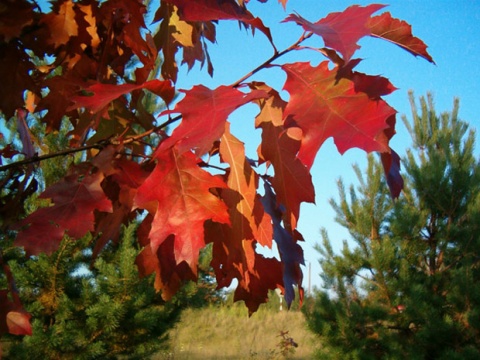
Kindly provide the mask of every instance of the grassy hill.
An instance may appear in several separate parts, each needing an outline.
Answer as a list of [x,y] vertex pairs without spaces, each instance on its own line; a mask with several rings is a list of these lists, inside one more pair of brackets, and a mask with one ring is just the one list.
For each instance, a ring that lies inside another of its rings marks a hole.
[[[170,333],[171,350],[158,355],[155,359],[207,359],[211,360],[220,359],[310,359],[317,343],[315,337],[307,329],[303,314],[299,311],[279,311],[261,307],[258,312],[249,317],[246,309],[241,303],[233,306],[210,307],[202,309],[189,309],[184,312],[180,321]],[[289,337],[299,346],[296,347],[289,345]]]

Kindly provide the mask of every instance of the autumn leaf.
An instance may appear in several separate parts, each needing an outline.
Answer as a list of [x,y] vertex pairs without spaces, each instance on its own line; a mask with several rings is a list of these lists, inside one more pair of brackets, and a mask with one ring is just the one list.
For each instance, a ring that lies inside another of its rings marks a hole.
[[20,303],[10,300],[7,290],[0,290],[0,335],[7,333],[15,335],[32,335],[32,328],[30,322],[31,315],[22,308]]
[[48,26],[50,34],[50,41],[56,48],[67,43],[70,39],[70,38],[78,35],[78,25],[75,19],[75,12],[74,8],[75,4],[70,0],[65,0],[60,2],[55,11],[44,16],[41,22],[46,24]]
[[266,212],[271,216],[273,222],[274,236],[275,241],[277,244],[283,265],[283,274],[284,296],[289,307],[295,297],[294,287],[296,284],[301,290],[301,287],[303,276],[300,265],[304,265],[303,249],[298,244],[292,233],[286,230],[282,225],[282,214],[277,205],[277,201],[276,197],[268,183],[264,182],[265,195],[261,198]]
[[88,109],[93,113],[95,113],[103,109],[112,101],[121,96],[136,90],[143,89],[149,90],[161,97],[167,104],[171,102],[174,96],[175,91],[171,84],[168,80],[163,81],[156,79],[140,84],[122,84],[118,85],[98,83],[88,86],[81,91],[89,95],[78,95],[71,98],[71,100],[74,104],[69,107],[67,111],[82,107]]
[[377,16],[373,17],[367,21],[367,26],[370,30],[372,36],[384,39],[397,45],[416,56],[420,56],[430,62],[435,63],[427,51],[427,47],[423,41],[412,35],[412,31],[411,27],[407,22],[393,18],[389,12],[387,12]]
[[177,264],[174,253],[175,239],[173,235],[168,236],[156,249],[153,249],[148,238],[151,228],[153,217],[150,213],[142,222],[139,227],[137,233],[139,242],[143,249],[137,257],[135,262],[138,268],[140,277],[143,277],[155,274],[154,286],[157,291],[161,291],[162,298],[167,301],[171,299],[180,288],[186,280],[190,280],[195,281],[197,277],[196,274],[185,261]]
[[338,149],[342,154],[349,149],[355,147],[368,151],[390,152],[386,138],[378,136],[384,129],[388,128],[387,119],[397,112],[381,99],[372,99],[365,93],[355,91],[355,83],[346,78],[336,79],[336,69],[329,70],[329,62],[325,61],[314,67],[307,63],[286,64],[281,67],[287,72],[287,78],[284,87],[291,95],[290,100],[285,109],[284,116],[286,120],[286,127],[301,127],[303,134],[298,157],[308,168],[312,166],[316,153],[325,140],[332,136]]
[[51,253],[56,250],[60,242],[65,234],[77,239],[94,230],[94,211],[112,212],[112,206],[101,187],[101,183],[104,177],[102,173],[84,174],[78,169],[47,189],[41,194],[40,198],[49,198],[54,202],[52,206],[41,208],[29,215],[16,226],[20,228],[28,225],[28,227],[20,230],[15,241],[16,246],[23,246],[28,255],[35,255],[42,252]]
[[187,91],[181,89],[186,95],[176,106],[174,110],[170,110],[164,111],[161,115],[176,113],[182,113],[182,122],[173,132],[169,138],[163,141],[158,150],[163,151],[175,145],[180,153],[193,149],[199,157],[209,151],[214,141],[218,140],[224,132],[226,119],[235,109],[253,100],[266,96],[263,91],[253,91],[246,94],[230,86],[221,86],[213,90],[201,85],[198,85]]
[[31,315],[25,311],[11,311],[7,313],[6,320],[9,333],[15,335],[32,335],[32,330],[30,322]]
[[9,44],[0,44],[0,77],[4,84],[13,84],[10,86],[0,86],[0,109],[7,119],[14,116],[16,110],[23,107],[24,103],[24,91],[27,89],[35,92],[37,86],[30,73],[34,71],[35,67],[30,61],[29,56],[25,53],[19,50],[15,44],[11,43]]
[[226,184],[218,177],[212,175],[199,167],[197,158],[190,152],[180,152],[175,148],[171,148],[155,154],[157,165],[151,174],[139,188],[135,200],[135,206],[146,209],[155,216],[149,236],[152,249],[154,253],[166,238],[171,235],[175,235],[175,243],[174,252],[177,265],[185,260],[193,270],[196,266],[200,248],[205,247],[203,227],[204,222],[209,219],[222,223],[230,223],[226,205],[209,191],[213,188],[225,188]]
[[331,13],[326,17],[314,23],[309,22],[298,14],[290,14],[283,22],[293,21],[302,26],[305,31],[312,32],[322,37],[326,46],[341,53],[345,62],[349,62],[354,52],[361,47],[357,44],[358,40],[365,36],[370,35],[371,31],[367,25],[370,18],[373,13],[383,8],[384,5],[373,4],[363,7],[356,5],[351,6],[342,12],[335,12]]
[[221,20],[237,20],[249,25],[265,34],[274,48],[275,48],[271,34],[270,29],[264,25],[260,18],[255,18],[246,8],[241,6],[234,0],[225,0],[221,1],[213,0],[197,0],[193,2],[186,0],[166,0],[166,2],[173,4],[179,9],[180,18],[185,21],[203,22]]
[[[263,246],[272,247],[272,227],[270,217],[263,211],[263,207],[259,206],[260,200],[256,192],[258,185],[258,176],[252,168],[246,158],[244,144],[238,139],[230,133],[230,125],[227,121],[225,132],[221,139],[219,151],[220,151],[221,160],[228,163],[230,167],[228,174],[227,186],[235,192],[222,192],[222,199],[231,194],[235,198],[225,202],[231,207],[235,206],[235,211],[230,213],[234,233],[242,240],[256,240]],[[237,196],[233,195],[236,191]]]
[[296,227],[299,217],[300,205],[303,201],[313,203],[315,199],[315,195],[311,176],[308,169],[300,160],[297,156],[301,144],[302,132],[299,128],[292,127],[286,130],[283,124],[283,112],[286,106],[286,102],[282,100],[277,92],[261,84],[256,84],[255,86],[266,91],[270,94],[270,98],[258,101],[261,110],[256,119],[256,126],[262,128],[262,141],[258,148],[259,159],[263,162],[267,162],[273,166],[274,170],[274,175],[271,180],[273,186],[280,202],[286,209],[286,213],[285,220],[292,232]]

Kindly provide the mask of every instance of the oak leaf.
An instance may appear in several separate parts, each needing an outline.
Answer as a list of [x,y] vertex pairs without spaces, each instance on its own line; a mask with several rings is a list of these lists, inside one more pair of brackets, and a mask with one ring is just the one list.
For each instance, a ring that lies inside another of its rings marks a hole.
[[186,0],[166,0],[167,2],[175,5],[179,10],[179,15],[182,20],[189,21],[203,22],[221,20],[237,20],[254,28],[252,29],[257,29],[265,34],[274,48],[275,48],[271,34],[270,29],[264,25],[260,18],[255,18],[244,6],[240,6],[235,0],[224,0],[220,1],[214,0],[198,0],[193,2]]
[[384,39],[397,45],[416,56],[420,56],[430,62],[434,63],[433,59],[427,51],[427,47],[422,40],[412,35],[411,25],[404,21],[392,17],[390,13],[386,12],[378,16],[373,17],[368,20],[367,26],[370,30],[372,36]]
[[208,152],[212,146],[213,142],[219,139],[224,132],[226,119],[235,109],[253,100],[266,96],[263,91],[253,91],[246,94],[230,86],[221,86],[213,90],[202,85],[198,85],[187,91],[181,89],[186,95],[176,106],[174,110],[170,110],[164,111],[161,115],[176,113],[182,113],[182,122],[173,132],[169,138],[163,141],[158,150],[163,151],[175,145],[180,153],[193,149],[198,156],[200,156]]
[[15,241],[16,246],[23,246],[28,255],[35,255],[42,252],[51,253],[56,250],[65,234],[77,239],[94,230],[94,211],[112,212],[112,204],[105,194],[101,186],[104,177],[102,173],[98,172],[86,175],[81,169],[74,169],[77,170],[48,188],[41,194],[40,198],[49,198],[54,202],[52,206],[38,209],[19,223],[17,227],[29,226],[20,230]]
[[78,95],[71,98],[71,100],[74,104],[69,107],[67,111],[82,107],[88,109],[93,113],[100,111],[117,98],[133,91],[141,89],[147,89],[161,97],[168,105],[174,97],[175,91],[171,84],[171,82],[167,80],[163,81],[155,79],[141,84],[122,84],[118,85],[110,84],[96,83],[85,88],[81,91],[89,95]]
[[300,266],[304,264],[303,250],[289,231],[282,226],[282,212],[278,206],[276,197],[268,183],[264,182],[265,195],[261,198],[266,212],[272,217],[274,233],[274,238],[278,248],[283,267],[283,277],[284,295],[287,304],[289,307],[295,297],[294,286],[298,286],[300,290],[300,302],[302,298],[303,291],[301,287],[303,276]]
[[74,8],[75,4],[70,0],[65,0],[58,3],[56,9],[42,18],[41,23],[45,23],[48,26],[50,34],[50,41],[56,48],[67,43],[70,39],[70,38],[78,35],[78,25],[75,19],[75,12]]
[[293,231],[296,227],[297,221],[299,217],[300,205],[303,201],[313,203],[315,199],[315,194],[310,172],[297,156],[301,144],[302,132],[299,128],[293,127],[288,129],[284,128],[283,113],[287,103],[281,99],[278,93],[272,89],[268,89],[265,85],[257,84],[255,86],[265,90],[270,94],[270,98],[258,100],[261,110],[256,119],[256,127],[262,128],[262,141],[258,148],[259,159],[263,162],[267,162],[273,166],[274,170],[274,175],[271,180],[279,201],[285,208],[285,220],[287,227]]
[[[263,207],[260,206],[260,200],[256,192],[258,185],[258,176],[253,169],[246,158],[244,144],[238,139],[230,133],[230,125],[227,121],[225,132],[221,139],[219,151],[222,161],[227,162],[230,166],[227,183],[229,189],[234,190],[238,195],[237,200],[226,201],[227,205],[230,201],[231,206],[235,206],[235,214],[239,215],[234,220],[230,211],[232,226],[234,229],[234,233],[238,234],[242,240],[254,240],[258,241],[260,245],[271,248],[272,244],[272,228],[270,216],[263,211]],[[225,199],[226,192],[222,192],[222,199]],[[239,222],[238,226],[233,225]]]
[[157,251],[158,247],[171,235],[175,236],[175,244],[174,249],[176,264],[186,261],[192,269],[196,268],[199,250],[205,246],[203,226],[204,222],[209,219],[222,223],[230,223],[227,208],[221,200],[210,192],[211,188],[225,188],[226,184],[218,177],[212,175],[199,167],[197,158],[190,152],[180,152],[175,148],[170,148],[155,154],[157,165],[150,175],[138,189],[135,199],[135,205],[140,208],[147,209],[154,217],[149,237],[153,253]]
[[287,72],[287,79],[284,86],[291,96],[284,113],[286,127],[300,127],[304,133],[298,157],[308,168],[312,166],[316,153],[325,140],[332,136],[340,154],[353,147],[362,149],[368,152],[372,151],[389,152],[388,140],[384,137],[379,136],[384,129],[388,128],[387,119],[397,112],[381,99],[371,99],[368,94],[356,91],[354,82],[345,78],[337,79],[337,73],[336,68],[330,70],[328,60],[314,67],[307,63],[286,64],[281,67]]
[[335,12],[331,13],[326,17],[314,23],[312,23],[297,14],[290,14],[283,22],[293,21],[302,26],[305,31],[312,32],[322,37],[326,46],[341,53],[345,62],[349,62],[354,52],[361,47],[357,44],[358,40],[365,36],[370,35],[371,31],[367,24],[372,14],[384,7],[384,5],[373,4],[363,7],[356,5],[351,6],[342,12]]

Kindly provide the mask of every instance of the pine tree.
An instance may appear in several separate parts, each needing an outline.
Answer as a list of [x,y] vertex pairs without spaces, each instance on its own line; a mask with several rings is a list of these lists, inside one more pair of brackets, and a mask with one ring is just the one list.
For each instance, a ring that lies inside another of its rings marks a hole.
[[339,180],[340,201],[331,201],[337,215],[336,221],[348,230],[355,245],[351,245],[345,241],[340,255],[334,252],[326,231],[322,230],[324,243],[316,248],[320,252],[325,290],[317,292],[311,305],[304,309],[310,326],[320,337],[322,358],[341,359],[480,359],[480,236],[480,165],[474,154],[475,134],[466,123],[458,119],[459,102],[455,99],[453,111],[439,116],[435,112],[432,97],[420,98],[421,113],[418,112],[414,97],[410,94],[413,119],[412,124],[403,118],[414,142],[404,161],[405,192],[395,203],[389,198],[379,162],[373,157],[369,158],[366,177],[362,177],[359,168],[355,167],[359,182],[358,188],[351,186],[348,192]]

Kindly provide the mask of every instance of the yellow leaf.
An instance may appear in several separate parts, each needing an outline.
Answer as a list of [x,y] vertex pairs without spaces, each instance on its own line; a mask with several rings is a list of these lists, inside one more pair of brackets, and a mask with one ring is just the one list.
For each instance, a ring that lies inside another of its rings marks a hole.
[[172,33],[172,37],[180,44],[185,47],[193,47],[194,45],[192,41],[192,36],[193,26],[184,21],[180,20],[180,19],[177,13],[177,8],[172,12],[169,23],[171,26],[175,27],[176,31]]

